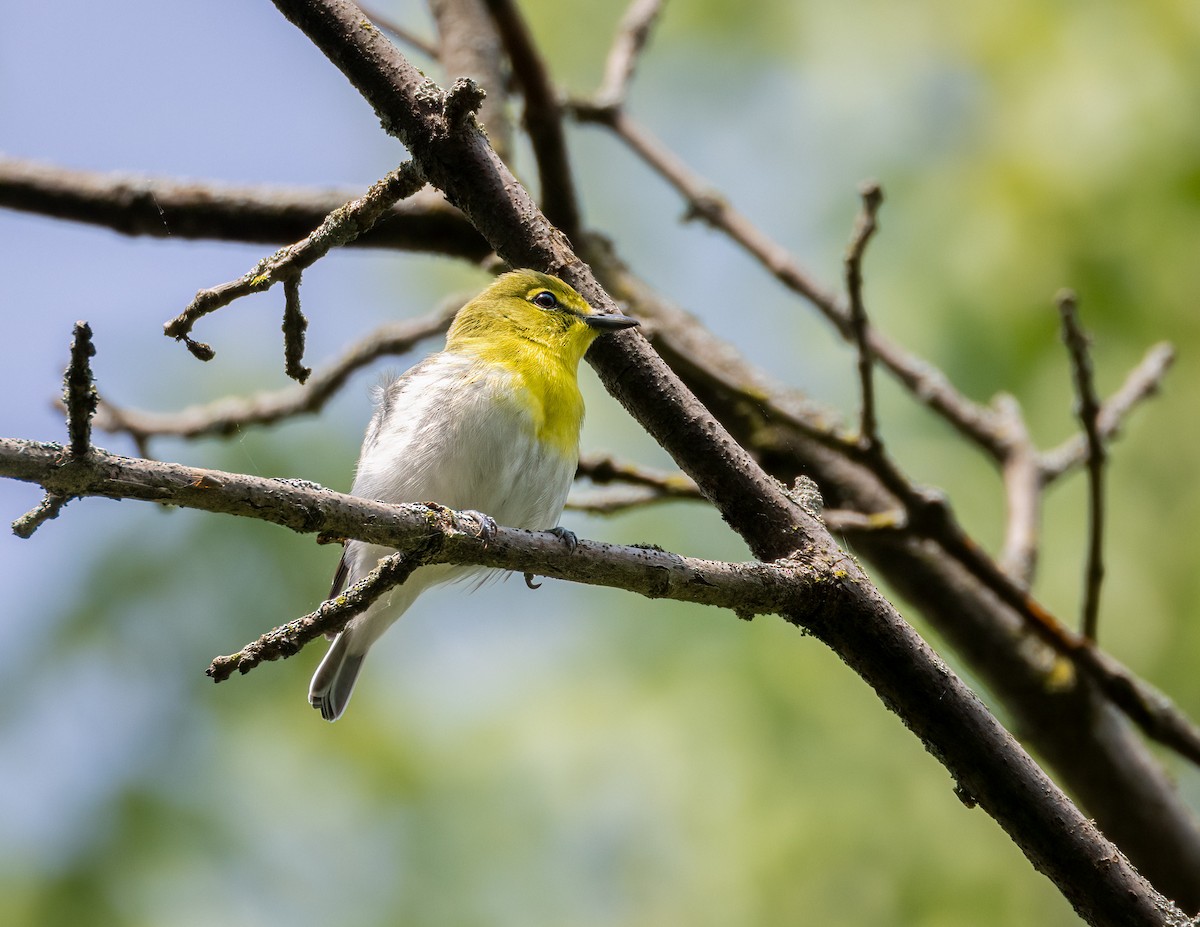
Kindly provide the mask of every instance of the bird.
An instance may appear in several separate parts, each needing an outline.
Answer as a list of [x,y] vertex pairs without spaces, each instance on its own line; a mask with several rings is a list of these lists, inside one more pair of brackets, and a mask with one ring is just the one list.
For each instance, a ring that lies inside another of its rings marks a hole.
[[[638,326],[638,321],[622,314],[597,314],[577,291],[558,278],[527,268],[502,274],[454,315],[444,348],[375,390],[375,409],[366,430],[350,494],[387,503],[430,502],[478,515],[482,532],[494,531],[497,524],[533,530],[552,530],[573,548],[575,536],[558,525],[577,466],[584,405],[577,381],[578,364],[597,336]],[[337,720],[345,711],[368,650],[428,587],[492,572],[477,566],[434,565],[417,568],[405,582],[376,600],[337,635],[310,682],[309,702],[328,721]],[[393,549],[348,539],[333,579],[330,600],[363,578]]]

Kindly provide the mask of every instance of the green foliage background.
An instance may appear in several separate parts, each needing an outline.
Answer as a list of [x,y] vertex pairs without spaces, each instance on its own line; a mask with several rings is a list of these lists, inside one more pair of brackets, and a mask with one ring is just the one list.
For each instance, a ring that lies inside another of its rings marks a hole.
[[[319,603],[337,552],[260,524],[78,501],[27,545],[3,541],[14,588],[39,556],[49,565],[2,623],[16,642],[1,665],[0,750],[10,824],[0,832],[0,922],[18,924],[785,924],[1073,924],[1071,910],[984,814],[961,806],[944,771],[833,655],[772,618],[744,624],[726,614],[549,582],[534,594],[517,581],[429,594],[378,648],[347,718],[325,726],[303,702],[320,647],[214,689],[201,672],[210,658]],[[865,271],[871,317],[889,335],[938,364],[971,397],[1015,393],[1043,446],[1070,434],[1072,393],[1052,299],[1060,285],[1077,289],[1105,393],[1155,340],[1174,341],[1181,357],[1163,396],[1134,418],[1113,459],[1103,639],[1113,652],[1199,717],[1195,482],[1200,209],[1200,13],[1191,2],[836,3],[677,2],[669,6],[636,82],[630,109],[824,281],[836,282],[862,178],[878,177],[889,196]],[[35,133],[6,140],[12,150],[74,165],[220,177],[221,165],[189,160],[188,119],[260,165],[228,180],[366,183],[399,157],[327,62],[269,8],[250,14],[213,4],[184,24],[127,15],[117,29],[128,50],[167,44],[184,74],[157,72],[183,116],[113,104],[132,147],[57,151]],[[798,303],[713,232],[677,221],[683,209],[672,193],[599,129],[571,129],[588,219],[647,277],[773,374],[852,414],[856,394],[850,354]],[[100,382],[119,403],[164,408],[281,384],[277,298],[261,297],[203,324],[222,356],[202,367],[155,333],[196,288],[241,274],[263,249],[119,240],[107,232],[49,231],[44,222],[34,232],[114,257],[91,278]],[[338,254],[305,277],[313,360],[330,356],[373,324],[423,311],[450,291],[480,286],[483,274],[429,257]],[[368,409],[365,374],[321,417],[220,442],[156,445],[164,459],[315,480],[345,490]],[[890,385],[883,387],[883,433],[914,479],[946,489],[968,528],[994,550],[1003,529],[1000,484],[987,463]],[[622,3],[522,3],[557,77],[577,94],[595,87]],[[567,515],[580,535],[729,559],[747,555],[738,539],[701,507],[681,505],[604,520]],[[1056,490],[1048,505],[1038,595],[1065,617],[1078,609],[1085,517],[1080,479]],[[585,372],[590,411],[584,444],[664,466],[665,459]],[[70,322],[82,312],[41,281],[63,357]],[[133,142],[174,131],[178,157],[139,161]],[[196,77],[213,64],[199,35],[247,51],[221,60],[232,76]],[[65,99],[54,117],[90,139],[82,102]],[[53,27],[70,41],[85,14],[67,2]],[[1200,776],[1178,767],[1181,787],[1200,807]],[[50,396],[58,386],[49,368],[23,395]],[[37,497],[5,487],[13,518]],[[19,219],[4,215],[6,240],[19,255]],[[387,11],[425,25],[419,3]],[[282,88],[273,99],[255,81],[265,72]]]

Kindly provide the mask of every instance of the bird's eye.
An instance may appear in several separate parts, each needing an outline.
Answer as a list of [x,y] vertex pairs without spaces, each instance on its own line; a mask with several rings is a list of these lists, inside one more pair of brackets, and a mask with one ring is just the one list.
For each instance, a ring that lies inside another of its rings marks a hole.
[[543,309],[550,310],[558,308],[558,301],[554,294],[548,291],[543,290],[534,295],[531,300],[534,304]]

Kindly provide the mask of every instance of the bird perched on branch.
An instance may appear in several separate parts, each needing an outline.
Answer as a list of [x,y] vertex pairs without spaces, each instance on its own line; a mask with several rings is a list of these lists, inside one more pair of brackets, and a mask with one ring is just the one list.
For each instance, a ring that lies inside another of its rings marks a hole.
[[[576,469],[584,405],[577,383],[578,364],[597,335],[638,325],[626,316],[596,314],[573,288],[556,278],[530,270],[519,270],[503,275],[459,310],[449,330],[445,350],[430,356],[378,390],[377,404],[361,449],[352,495],[390,503],[435,502],[453,509],[478,512],[485,529],[496,524],[535,530],[556,529],[566,541],[574,537],[557,527]],[[328,721],[336,720],[344,712],[368,649],[426,588],[483,571],[481,567],[438,565],[423,567],[352,620],[336,638],[312,679],[308,700]],[[354,540],[346,542],[329,598],[364,578],[391,549]]]

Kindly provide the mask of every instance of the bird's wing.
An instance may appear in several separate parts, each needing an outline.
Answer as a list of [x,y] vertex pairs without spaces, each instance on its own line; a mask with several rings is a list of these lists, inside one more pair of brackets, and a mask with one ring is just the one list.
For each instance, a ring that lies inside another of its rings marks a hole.
[[437,355],[432,355],[420,361],[399,375],[385,375],[372,391],[374,410],[367,427],[359,457],[368,453],[375,444],[383,425],[401,404],[405,392],[421,373],[428,369]]
[[[343,592],[346,586],[349,575],[349,566],[347,561],[345,544],[343,546],[343,552],[336,569],[329,594],[326,599],[331,600]],[[326,638],[332,640],[339,636],[335,633],[326,633]]]
[[333,579],[331,589],[327,598],[332,599],[341,593],[345,589],[349,573],[349,565],[347,561],[345,546],[343,546],[343,551]]

